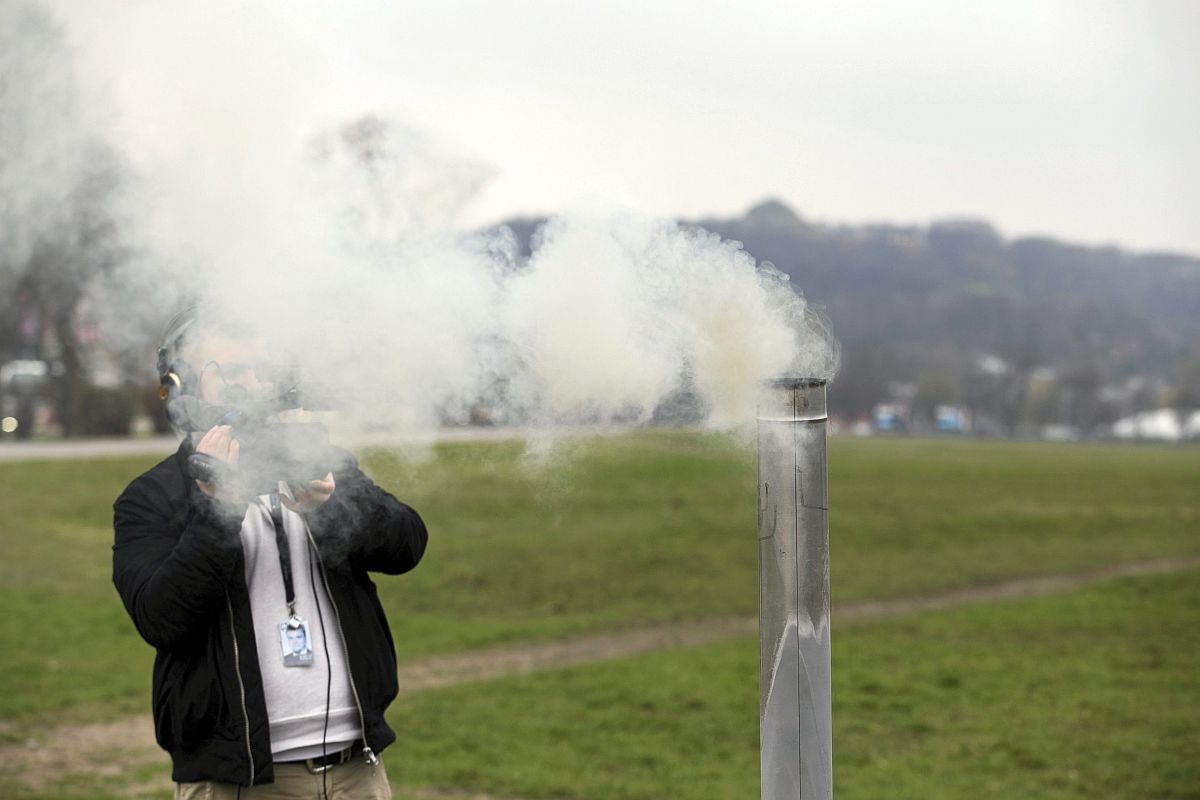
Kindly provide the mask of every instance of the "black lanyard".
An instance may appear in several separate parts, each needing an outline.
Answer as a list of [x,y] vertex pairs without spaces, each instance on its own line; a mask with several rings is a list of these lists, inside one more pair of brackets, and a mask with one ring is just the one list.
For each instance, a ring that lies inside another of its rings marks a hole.
[[295,618],[295,598],[289,545],[283,522],[281,506],[277,493],[270,493],[269,498],[269,511],[274,528],[282,576],[285,588],[286,600],[290,615]]

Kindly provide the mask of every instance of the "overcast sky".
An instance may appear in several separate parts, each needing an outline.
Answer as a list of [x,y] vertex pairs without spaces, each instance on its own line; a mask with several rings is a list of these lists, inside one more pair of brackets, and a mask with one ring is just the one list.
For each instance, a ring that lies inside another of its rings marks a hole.
[[606,2],[480,0],[312,2],[54,0],[89,86],[106,99],[113,128],[140,165],[195,158],[236,170],[254,148],[299,140],[342,119],[368,111],[386,113],[428,134],[436,150],[489,165],[496,173],[464,221],[475,225],[513,214],[617,206],[669,217],[737,213],[766,195],[780,198],[817,221],[919,223],[950,216],[987,217],[1008,237],[1038,233],[1089,243],[1200,253],[1200,4],[1189,0],[1130,2],[1099,0],[872,0],[828,2],[610,0]]

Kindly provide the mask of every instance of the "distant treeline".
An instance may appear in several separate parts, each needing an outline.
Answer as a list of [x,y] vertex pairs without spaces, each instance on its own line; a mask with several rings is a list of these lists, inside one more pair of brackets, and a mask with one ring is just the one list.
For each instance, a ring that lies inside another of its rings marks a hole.
[[[962,403],[1003,432],[1028,424],[1062,423],[1089,429],[1118,415],[1156,406],[1200,407],[1200,259],[1174,254],[1136,254],[1114,247],[1086,247],[1040,237],[1004,240],[987,221],[955,220],[910,227],[881,224],[859,226],[810,224],[781,202],[769,200],[736,217],[684,221],[741,243],[753,257],[774,263],[812,303],[824,309],[842,346],[842,368],[830,391],[834,409],[846,417],[866,415],[875,404],[899,392],[913,404],[913,414],[930,414],[937,403]],[[542,219],[517,219],[506,222],[526,250]]]

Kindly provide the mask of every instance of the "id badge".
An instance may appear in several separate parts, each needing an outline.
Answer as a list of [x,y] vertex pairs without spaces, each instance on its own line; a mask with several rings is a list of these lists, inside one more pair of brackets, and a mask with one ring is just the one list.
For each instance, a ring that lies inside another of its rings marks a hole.
[[283,661],[284,667],[304,667],[311,666],[314,660],[308,622],[294,616],[279,625]]

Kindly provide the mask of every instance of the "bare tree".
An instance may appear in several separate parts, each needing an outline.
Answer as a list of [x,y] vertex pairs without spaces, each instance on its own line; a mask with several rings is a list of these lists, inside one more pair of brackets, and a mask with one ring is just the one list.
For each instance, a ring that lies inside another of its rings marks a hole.
[[60,27],[43,8],[25,0],[0,0],[0,279],[6,287],[0,307],[0,355],[35,358],[52,363],[55,380],[54,404],[66,434],[80,431],[82,394],[87,383],[89,332],[80,312],[89,284],[120,261],[124,252],[114,208],[125,170],[116,151],[100,138],[88,123],[76,81],[73,62]]
[[494,170],[479,163],[441,154],[425,134],[379,114],[364,114],[316,136],[311,143],[312,164],[317,167],[318,179],[324,182],[323,196],[337,199],[332,215],[344,226],[347,237],[358,241],[387,246],[396,244],[412,232],[453,226],[464,208],[491,178]]

